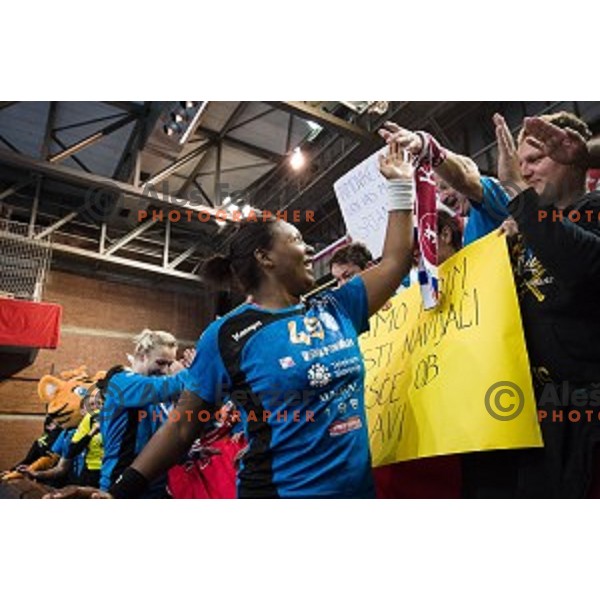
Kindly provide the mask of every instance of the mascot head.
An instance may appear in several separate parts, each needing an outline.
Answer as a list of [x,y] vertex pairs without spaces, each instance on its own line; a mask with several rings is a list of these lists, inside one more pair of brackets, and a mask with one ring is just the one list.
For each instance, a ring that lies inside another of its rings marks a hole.
[[38,384],[38,394],[42,402],[47,403],[47,414],[57,425],[64,429],[76,427],[82,419],[83,413],[81,409],[83,405],[83,401],[95,387],[96,382],[106,376],[104,371],[96,373],[93,377],[88,377],[85,365],[77,369],[60,373],[59,377],[48,375],[41,378]]

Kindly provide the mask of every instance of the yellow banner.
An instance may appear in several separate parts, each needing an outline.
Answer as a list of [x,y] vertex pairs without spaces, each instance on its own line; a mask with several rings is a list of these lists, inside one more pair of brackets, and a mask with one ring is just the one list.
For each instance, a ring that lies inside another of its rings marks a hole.
[[419,288],[415,285],[394,297],[389,306],[371,318],[370,332],[360,337],[366,369],[365,394],[373,465],[377,466],[422,457],[483,450],[542,446],[517,298],[505,239],[494,232],[458,253],[439,268],[441,299],[439,306],[426,312],[422,307]]

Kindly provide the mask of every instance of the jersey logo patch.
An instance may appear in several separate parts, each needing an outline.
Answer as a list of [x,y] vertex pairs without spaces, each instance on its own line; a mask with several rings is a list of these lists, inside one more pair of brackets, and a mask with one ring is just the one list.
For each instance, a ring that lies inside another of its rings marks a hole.
[[250,333],[255,331],[264,324],[259,320],[254,323],[250,325],[242,330],[238,332],[233,333],[231,337],[236,342],[237,342],[244,337]]
[[292,357],[288,356],[289,357],[280,358],[279,361],[281,368],[285,370],[291,368],[295,366],[295,363]]
[[315,363],[309,368],[307,372],[310,387],[323,387],[329,384],[332,378],[330,373],[326,366],[319,363]]
[[297,332],[297,323],[291,320],[288,324],[288,328],[290,340],[293,344],[302,344],[311,345],[312,338],[316,338],[324,341],[325,335],[323,327],[320,321],[315,317],[304,317],[304,325],[305,331]]
[[359,416],[353,416],[348,419],[344,421],[337,421],[332,424],[329,428],[329,436],[334,437],[344,435],[352,431],[360,429],[362,426],[362,422]]

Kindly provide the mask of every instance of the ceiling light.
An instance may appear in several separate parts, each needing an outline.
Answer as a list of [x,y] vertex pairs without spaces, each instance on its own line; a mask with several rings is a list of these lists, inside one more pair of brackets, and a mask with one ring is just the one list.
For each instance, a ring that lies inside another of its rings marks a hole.
[[305,158],[300,148],[296,147],[293,152],[290,158],[290,163],[291,167],[295,170],[299,170],[304,166],[305,162]]

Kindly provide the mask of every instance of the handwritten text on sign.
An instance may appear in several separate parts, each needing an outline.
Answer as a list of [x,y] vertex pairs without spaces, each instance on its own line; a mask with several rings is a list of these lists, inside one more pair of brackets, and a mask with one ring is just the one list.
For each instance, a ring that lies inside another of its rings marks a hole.
[[[371,331],[360,338],[366,368],[365,397],[373,462],[376,466],[413,458],[496,448],[509,448],[541,445],[519,311],[505,241],[494,233],[457,254],[440,268],[442,297],[438,308],[424,311],[417,285],[395,297],[388,307],[371,318]],[[495,420],[485,408],[486,390],[499,381],[512,381],[524,392],[525,408],[513,421]]]
[[386,181],[379,171],[378,160],[378,155],[386,150],[382,149],[369,157],[334,183],[334,189],[348,233],[354,241],[365,243],[375,258],[381,257],[385,233],[388,220]]

